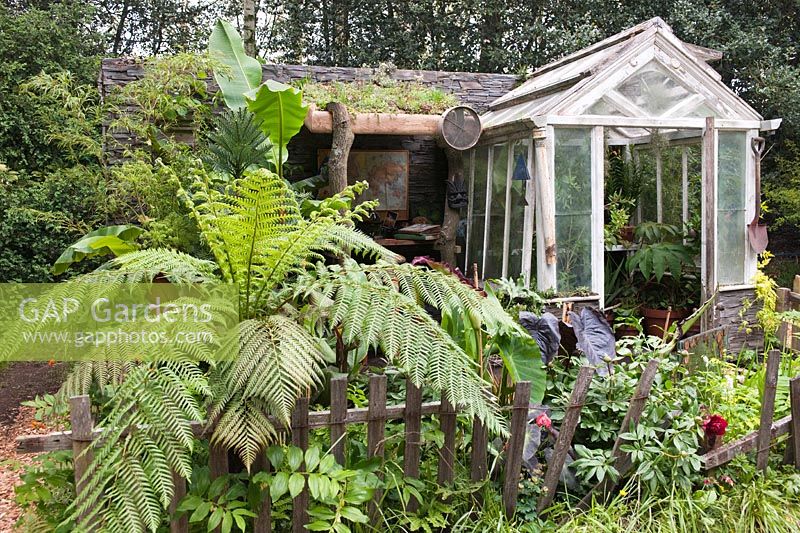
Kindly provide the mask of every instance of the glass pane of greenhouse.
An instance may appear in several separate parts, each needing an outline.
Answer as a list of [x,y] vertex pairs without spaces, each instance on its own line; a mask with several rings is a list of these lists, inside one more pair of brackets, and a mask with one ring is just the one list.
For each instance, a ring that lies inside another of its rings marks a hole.
[[745,282],[746,227],[745,216],[745,183],[747,146],[746,145],[746,132],[731,132],[719,131],[719,144],[717,190],[717,249],[718,283],[722,285],[740,284]]
[[659,116],[690,95],[686,89],[668,73],[666,69],[658,61],[651,61],[617,87],[617,91],[650,116]]
[[639,215],[638,222],[657,222],[657,195],[656,172],[656,158],[652,149],[646,147],[641,149],[636,150],[635,160],[641,181],[640,196],[637,210]]
[[591,223],[592,205],[591,182],[591,128],[555,128],[555,207],[557,266],[557,290],[561,292],[571,291],[579,287],[590,287],[592,283],[591,274]]
[[466,271],[471,272],[472,264],[476,263],[480,266],[483,262],[483,251],[485,216],[487,179],[488,169],[488,147],[482,146],[475,149],[473,183],[470,201],[472,214],[470,227]]
[[488,240],[483,275],[484,279],[500,278],[502,274],[502,268],[504,241],[506,201],[506,191],[508,175],[508,144],[499,144],[492,147],[491,197],[490,210],[488,220]]
[[[517,179],[512,179],[510,185],[510,206],[509,223],[510,227],[508,249],[508,263],[507,276],[516,278],[522,274],[522,258],[524,243],[524,222],[526,202],[525,195],[528,181]],[[518,140],[513,143],[512,176],[516,174],[517,167],[522,165],[525,169],[529,169],[529,140]]]
[[667,146],[661,150],[662,209],[662,222],[680,228],[683,224],[683,148],[679,146]]

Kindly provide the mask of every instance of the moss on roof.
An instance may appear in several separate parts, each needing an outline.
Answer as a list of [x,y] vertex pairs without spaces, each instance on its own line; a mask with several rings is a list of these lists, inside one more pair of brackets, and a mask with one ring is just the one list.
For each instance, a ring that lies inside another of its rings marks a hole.
[[315,104],[318,109],[324,109],[328,102],[339,102],[344,104],[350,112],[374,112],[424,114],[440,114],[448,108],[458,104],[458,99],[453,95],[436,88],[432,88],[417,82],[405,82],[377,83],[373,81],[343,83],[339,82],[327,83],[305,82],[302,86],[306,102]]

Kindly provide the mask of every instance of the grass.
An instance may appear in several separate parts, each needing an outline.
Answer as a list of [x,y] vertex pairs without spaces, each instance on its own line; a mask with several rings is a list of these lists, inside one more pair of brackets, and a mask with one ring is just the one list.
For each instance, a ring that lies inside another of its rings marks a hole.
[[421,114],[440,114],[459,102],[456,97],[439,89],[428,87],[416,82],[396,82],[389,84],[378,84],[371,81],[344,83],[340,82],[328,83],[305,82],[302,87],[306,102],[315,104],[318,109],[324,109],[328,102],[339,102],[344,104],[350,113],[363,112],[375,112]]

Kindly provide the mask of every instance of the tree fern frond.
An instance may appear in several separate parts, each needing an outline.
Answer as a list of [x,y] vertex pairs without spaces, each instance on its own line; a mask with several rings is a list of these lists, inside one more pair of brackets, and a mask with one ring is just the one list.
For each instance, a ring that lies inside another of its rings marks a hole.
[[172,362],[163,366],[141,365],[130,370],[126,379],[119,386],[107,405],[108,415],[99,423],[105,430],[90,449],[93,454],[93,460],[81,481],[85,483],[84,496],[72,509],[75,516],[92,510],[82,526],[101,525],[109,530],[140,531],[155,531],[161,522],[161,517],[174,492],[172,470],[188,478],[191,473],[191,453],[194,440],[190,423],[202,420],[202,412],[193,391],[204,387],[195,382],[203,379],[196,369],[180,367],[195,364]]
[[505,423],[500,416],[495,398],[477,372],[477,366],[441,327],[412,298],[398,291],[396,287],[377,283],[357,273],[348,275],[333,275],[322,278],[307,290],[317,290],[329,300],[326,316],[330,327],[341,327],[345,343],[368,342],[372,347],[381,348],[386,356],[405,372],[416,386],[428,385],[444,393],[453,405],[462,406],[469,414],[480,417],[490,430],[502,433],[506,430]]
[[218,419],[212,439],[238,451],[248,468],[255,457],[255,453],[275,437],[275,429],[266,417],[271,414],[284,424],[288,425],[296,399],[320,385],[325,361],[316,339],[294,321],[281,315],[273,315],[262,319],[244,321],[237,332],[228,339],[224,349],[237,351],[238,355],[234,360],[220,362],[209,378],[218,385],[219,391],[210,410],[209,420]]
[[99,270],[84,276],[84,280],[107,283],[113,282],[140,283],[150,282],[160,275],[165,277],[167,281],[176,284],[195,283],[219,280],[214,273],[217,268],[216,264],[210,261],[199,259],[178,251],[162,248],[139,250],[122,255],[108,262]]
[[340,252],[336,255],[343,254],[348,256],[356,254],[373,259],[383,261],[389,263],[399,263],[401,256],[376,243],[373,239],[356,228],[341,224],[337,224],[332,226],[325,236],[326,243],[331,249]]

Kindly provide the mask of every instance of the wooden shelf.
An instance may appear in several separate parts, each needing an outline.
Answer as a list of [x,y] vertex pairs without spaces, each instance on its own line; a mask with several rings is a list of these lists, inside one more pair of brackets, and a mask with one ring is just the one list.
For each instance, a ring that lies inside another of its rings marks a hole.
[[376,243],[385,247],[409,246],[420,245],[429,245],[437,242],[433,240],[423,241],[407,239],[380,238],[378,239],[374,239]]

